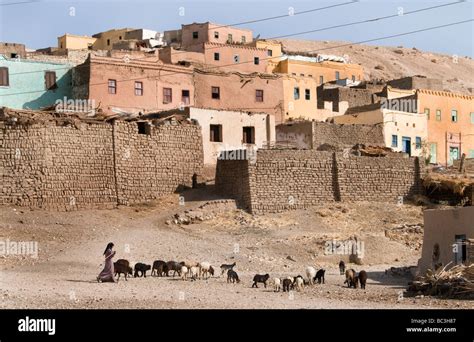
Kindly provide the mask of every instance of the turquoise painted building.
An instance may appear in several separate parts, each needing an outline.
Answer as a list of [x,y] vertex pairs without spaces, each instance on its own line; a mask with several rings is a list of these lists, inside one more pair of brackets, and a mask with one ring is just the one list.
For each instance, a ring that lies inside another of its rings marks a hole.
[[48,106],[53,105],[58,99],[71,98],[72,94],[72,65],[68,64],[22,59],[10,58],[0,55],[0,107],[3,106],[18,109],[38,109]]

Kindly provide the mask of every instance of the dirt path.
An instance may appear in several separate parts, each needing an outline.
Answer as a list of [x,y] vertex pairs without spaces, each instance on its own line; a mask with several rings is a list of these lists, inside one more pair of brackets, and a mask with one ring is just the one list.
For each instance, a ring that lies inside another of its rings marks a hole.
[[[404,222],[419,222],[421,209],[417,207],[393,208],[386,205],[364,204],[339,207],[327,206],[315,209],[255,217],[226,206],[224,211],[218,204],[209,206],[204,210],[198,208],[205,200],[188,201],[184,207],[179,205],[175,195],[151,205],[121,208],[107,211],[94,210],[60,213],[28,210],[10,207],[0,207],[1,222],[0,239],[14,241],[37,241],[39,245],[39,257],[5,255],[0,257],[0,308],[334,308],[473,308],[473,302],[420,298],[401,298],[400,294],[406,287],[408,279],[386,275],[384,271],[392,266],[407,266],[416,264],[420,251],[415,251],[400,243],[384,237],[383,229]],[[237,262],[236,270],[242,280],[240,284],[227,284],[224,277],[213,277],[207,280],[185,281],[170,277],[133,278],[113,284],[99,284],[93,280],[101,269],[103,247],[111,240],[116,244],[117,257],[150,264],[156,259],[209,261],[217,267],[224,262]],[[343,286],[344,278],[338,272],[337,263],[341,255],[324,255],[324,243],[332,239],[343,239],[355,235],[365,243],[366,253],[363,266],[349,265],[357,270],[365,269],[369,276],[367,290],[349,289]],[[326,268],[326,284],[307,287],[302,292],[274,293],[272,287],[251,289],[251,280],[256,273],[269,273],[271,277],[303,274],[307,264]],[[207,219],[194,224],[180,226],[171,222],[175,213],[193,209],[203,211]],[[348,226],[342,222],[352,222]]]

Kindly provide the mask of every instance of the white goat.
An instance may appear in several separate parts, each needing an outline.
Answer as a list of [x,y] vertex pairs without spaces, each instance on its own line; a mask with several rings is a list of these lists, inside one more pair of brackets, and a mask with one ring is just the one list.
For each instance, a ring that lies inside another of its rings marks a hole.
[[307,266],[309,267],[306,267],[306,275],[308,279],[308,284],[311,285],[313,284],[313,280],[316,275],[317,272],[315,268],[311,266]]

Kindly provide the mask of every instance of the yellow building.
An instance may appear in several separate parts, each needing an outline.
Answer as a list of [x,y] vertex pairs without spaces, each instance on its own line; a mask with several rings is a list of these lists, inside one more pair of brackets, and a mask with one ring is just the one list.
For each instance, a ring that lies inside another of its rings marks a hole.
[[295,76],[309,77],[315,79],[318,84],[329,82],[342,79],[349,79],[353,81],[360,81],[364,79],[364,72],[363,67],[357,64],[349,64],[340,62],[328,61],[317,62],[317,57],[291,56],[287,56],[284,60],[280,61],[278,66],[274,72],[285,73]]
[[271,73],[275,72],[281,59],[282,55],[282,48],[281,43],[273,41],[261,40],[257,40],[248,45],[250,45],[260,49],[264,49],[267,50],[268,59],[268,63],[267,72]]
[[131,28],[124,28],[122,29],[114,29],[107,31],[95,34],[93,36],[96,40],[93,46],[93,50],[112,50],[114,44],[125,39],[125,33],[129,31],[136,30]]
[[58,49],[63,51],[66,50],[79,50],[91,48],[97,39],[89,36],[83,36],[70,34],[66,33],[65,35],[58,37]]

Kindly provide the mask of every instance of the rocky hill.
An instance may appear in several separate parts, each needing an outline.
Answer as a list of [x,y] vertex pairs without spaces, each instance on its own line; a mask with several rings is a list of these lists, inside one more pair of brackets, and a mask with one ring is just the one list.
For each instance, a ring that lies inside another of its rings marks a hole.
[[364,65],[366,79],[382,79],[386,80],[415,75],[423,75],[430,78],[438,78],[443,80],[445,90],[470,94],[474,94],[474,62],[472,58],[464,56],[454,56],[437,53],[421,51],[415,48],[360,45],[344,45],[351,43],[338,41],[281,40],[279,40],[283,45],[284,52],[293,53],[311,52],[344,56],[348,57],[349,62]]

